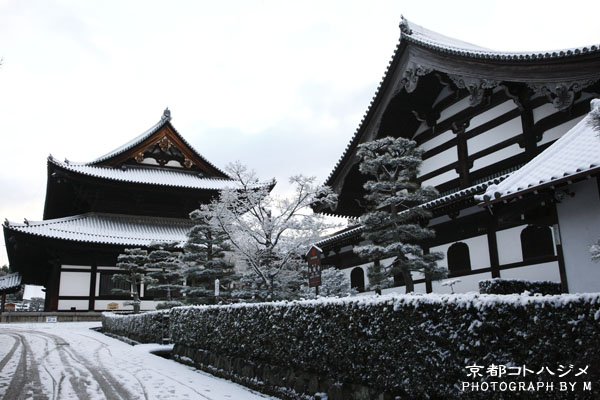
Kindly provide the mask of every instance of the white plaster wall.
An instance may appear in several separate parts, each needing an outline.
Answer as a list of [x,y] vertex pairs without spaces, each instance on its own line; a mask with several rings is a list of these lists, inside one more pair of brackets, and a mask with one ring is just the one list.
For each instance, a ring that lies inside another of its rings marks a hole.
[[61,271],[60,277],[59,292],[59,296],[89,296],[90,288],[90,282],[91,274],[87,272],[71,272]]
[[551,142],[561,137],[565,133],[573,127],[584,118],[584,116],[580,116],[557,126],[548,130],[544,132],[542,140],[538,142],[538,146],[542,145],[546,143]]
[[513,100],[509,100],[503,103],[502,103],[495,107],[476,116],[470,120],[470,122],[467,132],[489,121],[507,113],[508,112],[517,108]]
[[60,300],[59,298],[58,305],[58,310],[63,310],[70,311],[72,307],[75,307],[77,311],[88,311],[89,307],[89,303],[88,300]]
[[473,165],[471,171],[475,171],[488,166],[504,160],[523,152],[525,150],[516,143],[480,158],[474,160]]
[[444,173],[434,176],[431,178],[422,182],[423,187],[424,186],[436,186],[457,178],[459,177],[459,175],[453,168],[452,170],[444,172]]
[[498,249],[499,263],[501,265],[519,262],[523,261],[520,237],[521,231],[528,225],[523,225],[499,231],[496,232],[496,237]]
[[517,117],[491,129],[472,138],[467,140],[468,149],[470,155],[490,147],[491,146],[513,137],[522,133],[522,125],[520,116]]
[[558,262],[553,262],[538,264],[516,268],[509,269],[500,271],[500,277],[503,279],[511,279],[535,281],[547,281],[560,282],[560,275]]
[[[491,265],[489,257],[488,243],[486,235],[481,235],[479,236],[463,239],[459,241],[468,245],[471,264],[471,269],[473,270],[487,268]],[[444,257],[443,259],[438,262],[438,265],[447,269],[447,252],[449,247],[456,242],[453,242],[430,248],[430,252],[442,252]]]
[[600,263],[591,262],[589,247],[600,238],[600,197],[598,191],[598,184],[596,179],[589,179],[570,186],[570,191],[576,193],[574,197],[566,197],[561,203],[557,204],[557,209],[560,232],[565,263],[568,286],[571,293],[586,292],[600,292]]
[[444,132],[423,143],[419,146],[423,151],[427,151],[439,146],[451,140],[456,136],[450,129]]
[[[453,279],[460,279],[461,281],[452,286],[455,293],[475,292],[479,292],[479,281],[486,279],[491,279],[491,273],[489,272],[476,274],[463,276],[456,278],[450,278]],[[437,293],[451,293],[451,288],[448,286],[443,286],[441,285],[445,280],[440,281],[432,281],[432,292]]]
[[456,162],[458,159],[456,147],[452,147],[423,161],[419,170],[418,176],[422,176],[445,166],[452,163]]

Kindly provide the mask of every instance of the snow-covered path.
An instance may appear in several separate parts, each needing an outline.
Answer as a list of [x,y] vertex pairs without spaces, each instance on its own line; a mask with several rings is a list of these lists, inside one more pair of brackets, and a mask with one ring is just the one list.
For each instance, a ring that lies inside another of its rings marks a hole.
[[273,398],[255,392],[233,383],[149,353],[148,345],[132,346],[89,329],[101,323],[0,324],[0,398],[9,400],[26,399],[171,399],[234,400]]

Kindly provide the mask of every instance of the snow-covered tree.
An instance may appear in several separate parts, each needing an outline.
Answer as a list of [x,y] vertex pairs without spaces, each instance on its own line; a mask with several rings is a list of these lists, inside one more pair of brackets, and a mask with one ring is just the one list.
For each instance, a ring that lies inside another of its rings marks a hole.
[[148,262],[145,267],[155,270],[146,274],[154,280],[147,282],[146,288],[150,290],[158,291],[159,295],[154,297],[160,300],[165,300],[172,303],[174,299],[179,297],[183,288],[183,273],[182,264],[179,258],[181,253],[176,250],[176,243],[156,243],[151,246],[152,249],[148,255]]
[[111,290],[115,293],[130,295],[134,298],[129,304],[133,305],[134,309],[134,313],[139,313],[141,301],[138,286],[143,283],[151,282],[152,278],[146,275],[147,271],[148,255],[148,251],[138,248],[125,249],[123,254],[118,255],[116,266],[124,273],[115,274],[111,277],[114,282],[125,282],[130,284],[130,290],[125,290],[116,288]]
[[220,198],[210,206],[218,225],[226,234],[238,256],[246,262],[255,276],[255,281],[252,285],[255,297],[264,300],[287,298],[298,292],[301,282],[299,275],[304,265],[303,256],[310,245],[320,238],[325,231],[335,227],[321,215],[312,213],[310,206],[318,202],[327,206],[335,205],[336,197],[329,188],[315,185],[315,178],[310,178],[299,175],[289,179],[295,190],[294,194],[289,197],[278,197],[270,193],[271,187],[260,184],[256,175],[241,164],[237,163],[227,166],[228,173],[238,181],[238,187],[222,191]]
[[590,248],[591,257],[593,261],[600,262],[600,241],[599,239],[597,243],[592,245]]
[[[359,293],[356,288],[351,288],[351,284],[349,279],[344,272],[334,267],[331,267],[321,270],[321,284],[319,287],[319,297],[342,297],[354,295]],[[316,298],[316,292],[314,288],[310,288],[306,285],[302,287],[302,297],[309,298]]]
[[[443,257],[438,253],[425,254],[421,246],[422,242],[433,237],[435,233],[426,227],[431,215],[429,211],[417,206],[436,197],[438,192],[431,186],[421,187],[417,180],[417,173],[422,160],[422,152],[411,139],[388,137],[359,145],[358,155],[361,160],[359,171],[372,177],[364,186],[367,192],[365,196],[369,211],[361,217],[361,222],[364,227],[363,237],[369,244],[355,247],[354,251],[360,256],[370,260],[380,260],[393,258],[393,262],[386,270],[389,276],[402,275],[408,292],[412,292],[414,288],[412,272],[423,272],[428,279],[440,279],[446,276],[447,271],[437,266],[437,261]],[[389,278],[378,283],[382,288],[392,282]]]
[[201,208],[190,213],[190,217],[195,223],[188,236],[181,259],[185,266],[186,286],[184,290],[186,294],[186,300],[191,303],[217,303],[219,299],[215,298],[215,279],[219,280],[219,297],[225,298],[230,296],[229,289],[231,282],[235,277],[234,264],[226,258],[225,252],[230,251],[231,247],[227,241],[228,236],[213,219],[216,217],[210,206],[202,206]]

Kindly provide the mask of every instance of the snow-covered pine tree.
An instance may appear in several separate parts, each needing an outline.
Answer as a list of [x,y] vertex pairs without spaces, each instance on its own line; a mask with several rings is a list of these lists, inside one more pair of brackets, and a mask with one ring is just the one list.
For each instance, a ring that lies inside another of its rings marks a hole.
[[[322,270],[321,273],[321,284],[319,287],[319,296],[324,297],[344,297],[359,294],[358,290],[355,288],[351,288],[351,284],[350,281],[344,272],[334,267],[330,267]],[[314,288],[310,288],[306,285],[302,287],[302,297],[309,298],[315,298],[316,296]]]
[[230,251],[227,234],[221,230],[217,224],[213,223],[214,211],[210,206],[204,205],[201,208],[190,213],[190,217],[195,223],[188,236],[181,259],[184,265],[184,273],[186,280],[186,286],[184,290],[187,302],[196,304],[205,303],[217,303],[219,299],[215,297],[215,280],[219,279],[220,289],[218,298],[227,298],[231,294],[229,288],[232,281],[236,277],[233,263],[226,258],[225,251]]
[[183,267],[180,258],[181,252],[176,250],[176,243],[156,243],[151,246],[151,250],[148,256],[147,268],[157,270],[147,273],[154,280],[147,283],[146,288],[158,292],[155,298],[159,300],[166,300],[170,307],[177,304],[174,299],[181,297],[181,292],[183,288]]
[[130,295],[134,298],[129,304],[133,305],[134,309],[134,313],[139,313],[141,301],[138,286],[143,283],[151,282],[152,278],[146,275],[147,271],[148,255],[147,251],[139,248],[132,248],[130,249],[125,249],[123,254],[118,255],[116,267],[123,271],[123,273],[113,275],[111,279],[115,282],[125,282],[130,284],[130,290],[116,289],[111,290],[115,293]]
[[[422,161],[422,152],[411,139],[387,137],[359,145],[358,155],[361,161],[359,168],[360,172],[372,178],[363,185],[367,192],[365,196],[369,211],[360,218],[364,229],[363,236],[370,244],[355,247],[354,251],[362,257],[373,261],[393,258],[393,262],[386,270],[389,276],[401,275],[404,279],[407,293],[414,291],[412,272],[423,272],[428,279],[440,279],[446,276],[447,270],[437,266],[437,261],[443,257],[440,253],[425,254],[420,244],[424,241],[433,237],[435,233],[426,227],[431,215],[426,209],[417,206],[436,197],[438,192],[430,186],[421,187],[417,180],[417,173]],[[382,286],[392,282],[388,280],[378,284]]]

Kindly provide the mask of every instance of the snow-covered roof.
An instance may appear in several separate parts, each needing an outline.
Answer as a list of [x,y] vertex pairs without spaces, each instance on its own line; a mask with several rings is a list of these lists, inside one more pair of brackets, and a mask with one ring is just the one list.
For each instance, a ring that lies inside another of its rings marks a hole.
[[5,222],[5,228],[15,231],[42,237],[82,242],[132,246],[147,246],[154,242],[181,242],[186,240],[187,233],[194,224],[190,219],[181,219],[160,217],[138,216],[92,212],[80,215],[36,222],[28,221],[21,223]]
[[10,274],[0,277],[0,292],[9,290],[14,289],[21,285],[21,275],[18,273],[12,273],[14,274]]
[[535,52],[521,51],[523,52],[500,51],[489,49],[459,40],[445,36],[408,21],[403,18],[400,25],[401,29],[401,40],[405,40],[432,49],[442,52],[468,57],[486,59],[509,60],[528,60],[558,58],[576,56],[582,54],[591,53],[600,51],[600,45],[596,44],[589,46],[551,51]]
[[483,195],[477,196],[478,200],[486,202],[494,202],[552,185],[587,175],[600,172],[600,127],[597,120],[600,113],[600,98],[591,101],[591,112],[576,125],[540,154],[499,184],[489,186]]
[[[488,181],[474,185],[456,192],[442,196],[430,201],[417,206],[426,209],[432,209],[440,206],[471,197],[482,192],[491,185],[496,185],[508,178],[511,174],[506,174],[492,179]],[[338,241],[345,238],[354,236],[361,233],[364,229],[362,225],[354,228],[344,230],[319,241],[314,244],[316,246],[321,246]],[[400,213],[406,212],[405,210]]]
[[[176,187],[213,190],[221,190],[228,187],[233,189],[239,185],[237,181],[229,179],[207,178],[191,171],[150,167],[146,167],[128,166],[124,168],[101,166],[80,163],[62,162],[49,155],[48,161],[60,167],[73,172],[92,177],[124,182],[147,184]],[[258,186],[266,186],[267,184]]]
[[[113,150],[102,156],[90,162],[82,163],[84,165],[95,165],[103,162],[122,154],[140,144],[157,132],[171,121],[171,113],[169,109],[165,109],[161,118],[156,124],[138,136]],[[194,148],[190,143],[186,141],[184,137],[170,124],[172,129],[176,133],[180,140],[204,162],[211,167],[220,172],[224,176],[228,176],[225,172],[218,168],[199,153]]]

